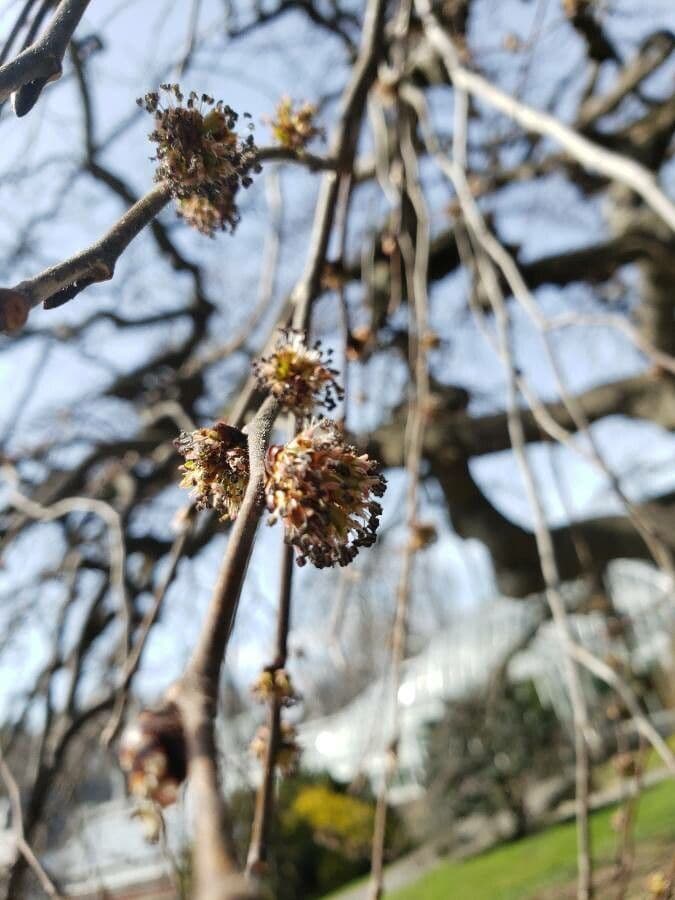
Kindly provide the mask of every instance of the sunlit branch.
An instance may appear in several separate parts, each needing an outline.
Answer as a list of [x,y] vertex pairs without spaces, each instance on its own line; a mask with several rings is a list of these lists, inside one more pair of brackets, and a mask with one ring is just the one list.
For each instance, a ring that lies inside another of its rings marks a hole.
[[[24,298],[28,309],[36,307],[42,302],[47,309],[63,305],[92,284],[109,280],[113,277],[116,263],[133,239],[157,216],[170,200],[171,192],[166,184],[160,183],[130,208],[104,236],[89,247],[61,263],[51,267],[33,278],[22,281],[11,290]],[[4,311],[0,305],[0,321]],[[4,298],[0,295],[0,304]]]
[[90,1],[91,0],[62,0],[45,32],[35,43],[28,47],[12,60],[0,68],[0,103],[13,93],[18,92],[14,102],[17,115],[21,116],[30,111],[37,100],[42,89],[48,81],[58,79],[62,71],[62,62],[71,38]]

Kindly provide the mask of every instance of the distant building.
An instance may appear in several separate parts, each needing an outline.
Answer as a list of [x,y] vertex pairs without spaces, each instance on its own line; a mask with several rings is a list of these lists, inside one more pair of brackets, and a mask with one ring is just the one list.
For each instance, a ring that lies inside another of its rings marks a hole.
[[[400,771],[391,793],[392,802],[402,802],[419,793],[424,779],[424,747],[422,736],[427,724],[443,716],[446,702],[466,696],[485,685],[492,671],[535,629],[545,607],[532,602],[497,598],[463,615],[431,641],[425,651],[405,661],[398,693]],[[44,861],[69,896],[91,900],[104,897],[118,900],[163,900],[177,896],[174,885],[177,862],[189,842],[188,815],[183,802],[166,811],[166,846],[145,843],[140,823],[132,818],[133,807],[127,799],[83,807],[73,835],[59,848],[45,855]],[[362,774],[378,785],[386,763],[386,748],[393,734],[393,718],[386,680],[371,685],[341,710],[329,716],[299,724],[299,736],[303,749],[303,766],[311,771],[327,771],[338,780],[349,781]],[[609,569],[610,596],[617,612],[626,617],[635,640],[630,660],[636,670],[672,660],[672,645],[675,632],[675,601],[667,579],[644,563],[617,560]],[[549,620],[537,628],[535,638],[511,658],[507,675],[515,681],[532,680],[543,702],[552,705],[561,720],[569,722],[570,710],[565,690],[561,646],[553,624]],[[222,726],[220,735],[227,789],[257,782],[260,767],[248,755],[247,746],[258,720],[254,714],[246,712]],[[593,612],[569,617],[577,641],[601,656],[626,653],[625,644],[608,633],[605,616]],[[570,609],[580,598],[574,587],[566,589]],[[591,703],[594,698],[590,678],[586,683]],[[0,855],[4,853],[0,830]]]
[[[535,628],[544,607],[529,601],[516,601],[499,597],[483,604],[434,637],[425,650],[405,662],[398,691],[399,763],[397,780],[391,791],[392,802],[403,802],[420,791],[424,778],[425,759],[422,738],[424,726],[443,716],[446,702],[464,697],[486,685],[491,674],[504,658]],[[376,786],[380,783],[387,763],[386,750],[394,734],[393,711],[387,682],[382,680],[372,684],[344,708],[327,717],[302,723],[298,729],[303,749],[303,765],[311,770],[328,770],[337,780],[350,781],[362,773]],[[667,577],[645,563],[620,559],[609,566],[609,590],[615,610],[627,620],[635,640],[630,659],[634,670],[641,671],[656,663],[672,662],[675,631],[675,598]],[[511,659],[507,674],[514,682],[532,680],[543,704],[552,706],[561,720],[571,724],[571,710],[566,691],[562,649],[554,623],[546,620],[537,630],[536,637]],[[606,617],[598,611],[579,615],[569,614],[569,623],[577,642],[600,656],[626,656],[626,644],[608,632]],[[566,600],[571,610],[581,598],[580,589],[566,586]],[[591,704],[597,699],[591,678],[583,679]]]
[[176,879],[182,853],[189,843],[185,806],[181,803],[165,810],[166,841],[152,844],[145,840],[141,823],[133,817],[134,807],[128,799],[100,804],[83,806],[77,814],[73,836],[61,847],[44,855],[43,862],[49,872],[53,873],[65,895],[80,900],[172,900],[177,896]]

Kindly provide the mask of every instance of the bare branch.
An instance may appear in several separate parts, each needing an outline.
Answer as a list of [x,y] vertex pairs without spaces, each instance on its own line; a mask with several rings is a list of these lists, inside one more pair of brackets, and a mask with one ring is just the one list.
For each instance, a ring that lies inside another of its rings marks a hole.
[[216,705],[220,671],[233,625],[252,547],[263,505],[264,464],[267,442],[278,411],[278,403],[269,397],[247,427],[250,475],[242,505],[230,535],[227,548],[198,641],[183,676],[167,693],[167,700],[175,702],[181,711],[188,752],[188,774],[198,813],[195,824],[195,899],[200,900],[229,900],[242,892],[242,880],[238,875],[234,851],[228,834],[226,810],[220,787],[214,729]]
[[[24,296],[29,309],[43,303],[46,308],[54,308],[63,304],[92,284],[108,280],[113,277],[116,262],[133,239],[154,219],[170,200],[171,195],[169,187],[161,182],[130,208],[102,238],[80,253],[15,286],[13,292]],[[0,319],[3,315],[2,304],[0,306]],[[0,304],[5,299],[0,294]]]
[[[269,731],[263,768],[262,780],[258,789],[246,867],[246,873],[249,878],[256,878],[264,872],[268,857],[269,831],[274,810],[274,794],[276,762],[281,731],[281,716],[282,700],[274,690],[269,705]],[[288,654],[288,636],[290,624],[292,585],[292,577],[294,562],[294,551],[292,546],[284,545],[282,551],[275,657],[273,664],[274,673],[285,668]]]
[[[592,864],[589,819],[589,790],[590,768],[587,734],[589,726],[587,706],[576,663],[567,648],[572,638],[564,603],[560,589],[561,581],[553,542],[535,476],[528,458],[518,403],[518,384],[517,369],[512,350],[507,306],[499,284],[493,263],[483,248],[479,235],[474,233],[469,223],[469,237],[475,245],[477,269],[490,302],[497,325],[498,354],[505,371],[507,384],[507,422],[513,452],[518,465],[533,518],[537,552],[544,581],[546,598],[558,633],[564,654],[564,673],[573,716],[574,732],[577,836],[577,900],[589,900],[592,894]],[[468,107],[465,98],[461,103],[463,120],[459,129],[455,129],[453,166],[456,171],[458,185],[467,186],[464,168],[466,161],[466,122]],[[469,252],[468,241],[463,240],[460,249],[464,255]],[[473,309],[484,332],[480,310]],[[453,58],[455,53],[452,43],[444,36]],[[462,203],[464,191],[458,194]],[[466,215],[468,224],[471,217]]]
[[0,750],[0,774],[8,793],[12,815],[12,822],[17,848],[33,871],[46,895],[57,900],[63,900],[62,896],[52,881],[25,838],[20,791],[15,779]]
[[505,93],[478,74],[468,71],[461,66],[451,41],[438,22],[431,10],[429,0],[415,0],[417,9],[423,21],[425,30],[432,45],[440,55],[454,85],[494,107],[529,131],[550,137],[557,142],[588,171],[598,173],[627,186],[635,192],[675,231],[675,205],[661,189],[653,175],[648,169],[629,158],[601,147],[576,132],[551,115],[535,109]]
[[21,116],[30,111],[37,100],[44,85],[49,81],[58,79],[61,75],[63,58],[73,34],[91,0],[62,0],[49,26],[40,39],[23,51],[11,61],[0,68],[0,102],[4,100],[13,92],[18,92],[15,102],[16,114]]

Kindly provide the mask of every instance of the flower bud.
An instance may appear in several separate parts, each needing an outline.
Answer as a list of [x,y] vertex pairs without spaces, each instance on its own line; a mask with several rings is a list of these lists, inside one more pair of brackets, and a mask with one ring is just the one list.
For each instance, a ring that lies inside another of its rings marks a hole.
[[294,704],[298,698],[295,692],[289,673],[284,669],[271,666],[263,669],[251,688],[254,698],[258,701],[264,703],[268,702],[275,698],[279,701],[282,706],[289,706]]
[[182,724],[177,707],[172,703],[161,709],[142,711],[136,721],[127,727],[121,736],[118,753],[121,767],[126,772],[129,790],[136,797],[152,801],[163,807],[175,803],[179,788],[186,776],[186,751]]
[[277,105],[275,117],[270,123],[273,134],[277,141],[285,148],[296,151],[303,151],[311,140],[324,134],[323,129],[316,126],[314,122],[317,112],[316,106],[310,103],[304,103],[296,109],[290,97],[284,96]]
[[[297,741],[297,735],[295,727],[287,722],[281,722],[280,731],[275,757],[275,766],[285,776],[292,775],[297,769],[302,751]],[[266,757],[270,734],[268,726],[264,725],[259,727],[249,749],[252,754],[262,763]]]

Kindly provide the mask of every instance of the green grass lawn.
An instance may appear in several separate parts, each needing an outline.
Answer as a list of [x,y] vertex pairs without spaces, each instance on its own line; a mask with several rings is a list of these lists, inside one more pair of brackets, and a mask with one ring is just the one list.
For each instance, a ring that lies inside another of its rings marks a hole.
[[[500,846],[468,860],[442,863],[413,885],[387,895],[388,900],[526,900],[538,889],[567,881],[575,876],[576,840],[574,822],[553,827],[532,836]],[[637,842],[675,842],[675,783],[669,781],[643,792],[635,832]],[[614,807],[593,814],[591,822],[594,862],[610,861],[617,843],[617,837],[610,825]]]
[[[462,862],[450,862],[442,864],[414,885],[389,895],[394,900],[449,900],[453,898],[470,898],[474,900],[523,900],[539,888],[573,878],[575,871],[575,824],[570,823],[551,828],[533,836],[498,847],[481,855]],[[641,799],[635,834],[638,842],[652,840],[675,840],[675,784],[669,781],[644,792]],[[618,840],[609,823],[614,809],[610,808],[593,814],[591,823],[594,859],[601,860],[610,858]]]

